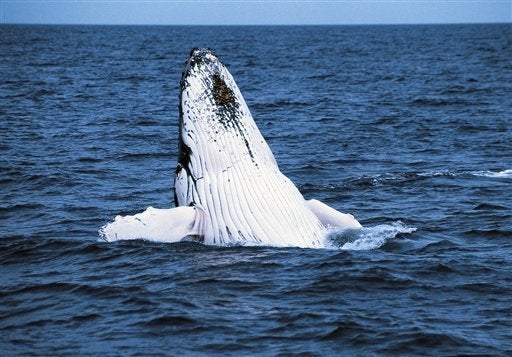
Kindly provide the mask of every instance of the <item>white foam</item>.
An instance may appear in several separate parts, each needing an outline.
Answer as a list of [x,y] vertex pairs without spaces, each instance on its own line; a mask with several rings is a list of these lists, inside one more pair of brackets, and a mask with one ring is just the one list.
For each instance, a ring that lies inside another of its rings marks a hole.
[[512,169],[507,169],[499,172],[487,171],[476,171],[470,173],[473,175],[482,177],[499,178],[512,178]]
[[430,171],[417,173],[418,176],[423,177],[429,178],[434,177],[451,177],[456,176],[456,174],[446,170],[444,171]]
[[409,227],[399,221],[391,224],[384,224],[372,227],[365,227],[358,229],[343,230],[335,229],[330,229],[329,236],[334,245],[338,245],[341,250],[372,250],[377,249],[384,245],[388,240],[394,238],[399,234],[404,234],[413,233],[417,229],[414,227]]

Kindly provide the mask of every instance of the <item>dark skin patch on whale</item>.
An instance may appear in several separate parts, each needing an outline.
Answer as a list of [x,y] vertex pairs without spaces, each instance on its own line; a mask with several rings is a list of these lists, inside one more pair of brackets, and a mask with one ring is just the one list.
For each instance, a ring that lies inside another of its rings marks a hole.
[[244,131],[240,125],[239,110],[239,104],[236,100],[235,95],[231,88],[230,89],[219,74],[214,74],[212,77],[213,86],[212,91],[215,101],[218,107],[219,118],[219,122],[227,129],[231,128],[235,129],[243,140],[245,145],[252,160],[255,162],[254,156],[248,141],[245,136]]
[[232,90],[226,84],[219,74],[215,74],[212,78],[213,84],[213,93],[216,104],[222,106],[226,106],[234,104],[236,100],[235,96]]

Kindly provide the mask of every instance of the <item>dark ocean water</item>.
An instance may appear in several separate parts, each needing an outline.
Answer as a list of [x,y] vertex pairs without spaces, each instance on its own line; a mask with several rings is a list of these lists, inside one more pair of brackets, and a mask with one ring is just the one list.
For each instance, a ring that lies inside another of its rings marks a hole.
[[[1,26],[0,97],[1,138],[0,349],[1,355],[56,355],[83,354],[130,355],[277,354],[350,355],[511,355],[512,347],[512,31],[509,25],[298,27],[187,27]],[[311,249],[260,247],[210,247],[192,243],[162,244],[145,241],[100,242],[98,229],[118,214],[135,214],[149,206],[170,207],[173,201],[172,184],[177,155],[179,79],[191,47],[213,47],[235,77],[257,123],[273,151],[283,172],[294,181],[307,199],[317,198],[340,210],[353,213],[365,227],[402,225],[417,230],[412,233],[376,237],[383,242],[372,249]]]

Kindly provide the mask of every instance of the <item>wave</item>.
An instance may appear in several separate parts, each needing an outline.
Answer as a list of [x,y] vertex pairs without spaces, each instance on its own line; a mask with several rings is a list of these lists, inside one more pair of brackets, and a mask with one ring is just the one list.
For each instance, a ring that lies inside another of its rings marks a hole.
[[488,170],[484,171],[454,170],[449,170],[413,172],[391,173],[384,173],[359,177],[348,181],[351,184],[357,186],[377,186],[384,185],[388,183],[405,183],[403,182],[422,180],[436,178],[454,178],[471,176],[493,178],[512,178],[512,168],[500,171],[492,171]]
[[477,101],[473,101],[461,98],[454,98],[432,97],[420,97],[413,100],[410,104],[417,106],[432,106],[436,107],[445,106],[462,106],[460,105],[469,106],[484,106],[490,104],[486,102]]
[[475,176],[485,177],[496,178],[512,178],[512,169],[508,169],[501,171],[497,172],[491,171],[475,171],[469,173]]
[[[406,174],[399,175],[401,174],[393,175],[398,178],[404,176],[409,176],[421,178],[446,177],[453,177],[468,176],[468,175],[481,177],[500,178],[512,178],[512,169],[508,169],[497,172],[488,170],[484,171],[469,171],[465,170],[455,171],[446,170],[440,171],[429,171]],[[388,178],[388,175],[378,175],[377,178]]]
[[465,170],[457,171],[447,171],[449,170],[441,171],[433,171],[421,172],[414,174],[420,177],[426,178],[439,177],[448,177],[473,176],[481,177],[498,178],[512,178],[512,169],[506,169],[498,172],[489,170],[481,171],[469,171]]
[[[478,177],[482,177],[492,179],[512,179],[512,169],[507,169],[500,171],[489,171],[449,170],[414,172],[391,172],[350,177],[339,183],[332,183],[322,184],[306,182],[298,186],[299,190],[304,194],[315,194],[319,192],[332,192],[337,191],[341,192],[354,189],[367,188],[382,186],[395,186],[430,180],[447,178],[452,179]],[[322,166],[309,167],[305,166],[300,170],[317,170],[322,169]]]
[[274,102],[262,103],[256,103],[252,105],[252,108],[257,109],[271,109],[275,108],[294,107],[305,107],[310,106],[315,103],[313,103],[305,101],[297,101],[281,99]]

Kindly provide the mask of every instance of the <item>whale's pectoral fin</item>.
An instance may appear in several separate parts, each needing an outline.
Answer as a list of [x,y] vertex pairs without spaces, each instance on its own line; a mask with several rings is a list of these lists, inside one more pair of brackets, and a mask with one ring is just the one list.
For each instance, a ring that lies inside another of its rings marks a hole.
[[314,199],[306,201],[307,207],[316,215],[323,225],[328,226],[345,229],[354,228],[361,228],[362,226],[354,217],[353,215],[349,214],[342,213],[317,200]]
[[177,242],[189,237],[201,237],[202,233],[202,220],[203,211],[196,207],[188,206],[181,206],[176,208],[166,209],[158,209],[150,207],[144,212],[131,216],[117,216],[114,221],[104,226],[100,230],[100,234],[103,239],[109,242],[118,240],[145,239],[162,242]]

